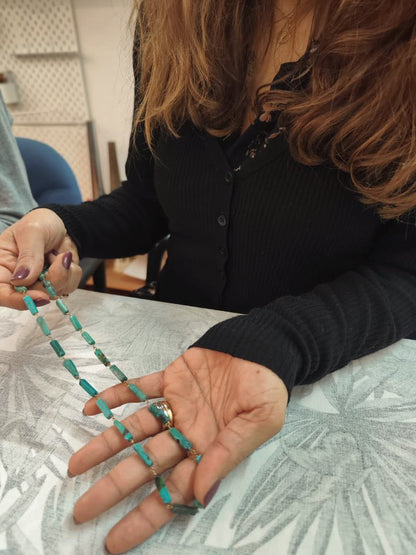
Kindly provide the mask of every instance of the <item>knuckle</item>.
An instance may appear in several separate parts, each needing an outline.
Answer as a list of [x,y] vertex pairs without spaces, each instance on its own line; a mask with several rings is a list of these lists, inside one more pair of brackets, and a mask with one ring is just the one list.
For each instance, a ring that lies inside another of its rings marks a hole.
[[106,477],[112,488],[116,491],[118,496],[121,498],[123,498],[127,492],[126,492],[117,478],[115,471],[115,469],[112,469],[107,475]]
[[185,501],[185,497],[182,490],[183,490],[183,485],[178,483],[178,480],[174,477],[176,476],[172,476],[169,478],[168,485],[170,493],[174,496],[174,498],[181,502]]
[[[153,519],[151,515],[152,513],[150,514],[140,505],[136,508],[139,518],[144,521],[151,535],[155,534],[159,529],[160,527],[160,523]],[[167,514],[170,512],[168,509],[165,509]]]
[[112,434],[112,429],[110,428],[111,429],[107,430],[99,436],[101,438],[104,450],[105,450],[107,455],[110,456],[114,453],[115,446],[113,441],[110,439],[114,437]]
[[19,250],[19,261],[21,264],[22,260],[32,260],[33,258],[33,252],[28,248],[24,247]]
[[140,411],[137,411],[127,418],[124,425],[129,429],[135,438],[143,438],[147,436],[144,432],[142,421],[140,414]]
[[120,384],[113,387],[113,391],[112,391],[115,401],[115,406],[118,406],[124,404],[124,400],[123,391],[124,389]]
[[214,448],[220,450],[224,452],[227,458],[231,455],[231,450],[229,446],[225,443],[223,438],[220,436],[218,436],[215,441],[214,444]]
[[157,454],[150,443],[150,442],[146,444],[145,449],[153,464],[157,471],[163,472],[167,467],[166,465],[162,465]]

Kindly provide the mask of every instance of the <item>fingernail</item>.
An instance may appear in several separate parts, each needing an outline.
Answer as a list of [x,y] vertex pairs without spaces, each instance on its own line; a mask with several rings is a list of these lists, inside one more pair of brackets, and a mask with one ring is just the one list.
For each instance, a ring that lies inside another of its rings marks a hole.
[[41,307],[46,305],[51,303],[50,302],[50,301],[46,299],[38,299],[34,300],[34,302],[37,307]]
[[206,507],[210,502],[216,493],[220,485],[221,481],[219,479],[210,489],[205,496],[204,501],[204,506]]
[[13,280],[18,279],[24,279],[29,275],[30,271],[29,269],[25,267],[22,267],[15,271],[15,272],[12,277]]
[[75,476],[75,475],[71,473],[69,469],[67,469],[67,474],[69,478],[71,478]]
[[72,262],[72,252],[67,252],[64,256],[62,260],[62,264],[65,269],[68,271]]
[[53,249],[49,252],[54,255],[56,256],[60,253],[55,249]]

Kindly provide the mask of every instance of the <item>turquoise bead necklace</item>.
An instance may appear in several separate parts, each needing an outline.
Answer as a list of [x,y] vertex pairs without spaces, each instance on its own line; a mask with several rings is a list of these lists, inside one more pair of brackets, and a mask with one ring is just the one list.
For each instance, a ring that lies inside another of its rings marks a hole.
[[[43,333],[48,338],[51,347],[61,361],[63,366],[89,395],[96,400],[96,405],[105,417],[113,422],[114,426],[125,440],[130,443],[135,452],[152,473],[157,490],[163,503],[175,514],[182,514],[195,515],[202,506],[196,499],[191,506],[172,503],[172,498],[163,478],[157,471],[154,464],[141,444],[135,442],[132,434],[115,416],[104,400],[99,397],[99,393],[87,380],[80,377],[78,369],[73,360],[67,357],[65,352],[58,340],[53,337],[50,329],[44,318],[39,315],[39,311],[32,298],[27,294],[28,290],[25,286],[14,286],[15,291],[23,294],[23,300],[30,313],[34,316],[39,327]],[[53,299],[61,313],[68,318],[74,328],[81,336],[87,344],[91,346],[96,357],[120,382],[125,384],[132,393],[142,402],[148,401],[148,396],[133,383],[128,382],[128,378],[118,366],[112,363],[97,345],[94,339],[83,327],[76,316],[71,313],[67,305],[56,292],[52,284],[46,277],[49,268],[45,268],[38,278],[52,301]],[[176,428],[172,424],[167,415],[154,404],[149,404],[148,409],[162,424],[168,431],[170,435],[186,452],[189,456],[199,463],[202,457],[196,450],[188,439]]]

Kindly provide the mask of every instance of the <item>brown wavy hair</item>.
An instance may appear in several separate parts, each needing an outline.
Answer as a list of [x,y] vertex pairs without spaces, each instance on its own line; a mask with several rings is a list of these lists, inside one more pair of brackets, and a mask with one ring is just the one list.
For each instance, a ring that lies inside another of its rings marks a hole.
[[[288,130],[288,140],[293,157],[305,165],[316,165],[329,162],[350,175],[363,203],[375,206],[384,219],[397,218],[416,207],[416,4],[411,0],[313,0],[314,18],[311,36],[318,44],[317,50],[304,58],[303,74],[308,74],[307,85],[291,91],[259,89],[255,104],[258,110],[270,107],[280,111],[279,123]],[[244,113],[252,102],[248,61],[264,36],[271,36],[275,0],[135,0],[138,32],[137,61],[140,102],[136,108],[135,125],[143,126],[147,143],[151,145],[155,130],[163,127],[176,136],[185,121],[190,120],[199,128],[206,128],[222,137],[241,129]],[[299,17],[305,7],[299,2]]]

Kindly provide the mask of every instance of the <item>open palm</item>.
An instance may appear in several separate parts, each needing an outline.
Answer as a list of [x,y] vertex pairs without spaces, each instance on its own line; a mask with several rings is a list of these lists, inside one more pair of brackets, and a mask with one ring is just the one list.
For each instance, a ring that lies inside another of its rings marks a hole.
[[[165,431],[146,407],[140,409],[123,421],[137,442],[152,437],[144,446],[159,474],[172,468],[166,483],[174,503],[188,504],[195,498],[204,503],[211,488],[257,447],[276,434],[283,425],[288,397],[286,388],[281,379],[265,367],[215,351],[193,348],[177,359],[163,371],[132,381],[151,398],[163,397],[170,403],[174,416],[174,424],[193,444],[203,456],[198,466]],[[152,479],[152,474],[136,454],[132,453],[95,484],[79,499],[74,508],[74,517],[77,522],[84,522],[97,516]],[[106,544],[110,553],[121,553],[144,541],[174,516],[155,491],[118,523],[108,534]],[[129,446],[113,426],[92,440],[72,457],[69,463],[70,475],[80,474]],[[124,383],[104,391],[100,396],[111,408],[136,400]],[[85,406],[85,413],[91,415],[99,412],[93,398]]]

